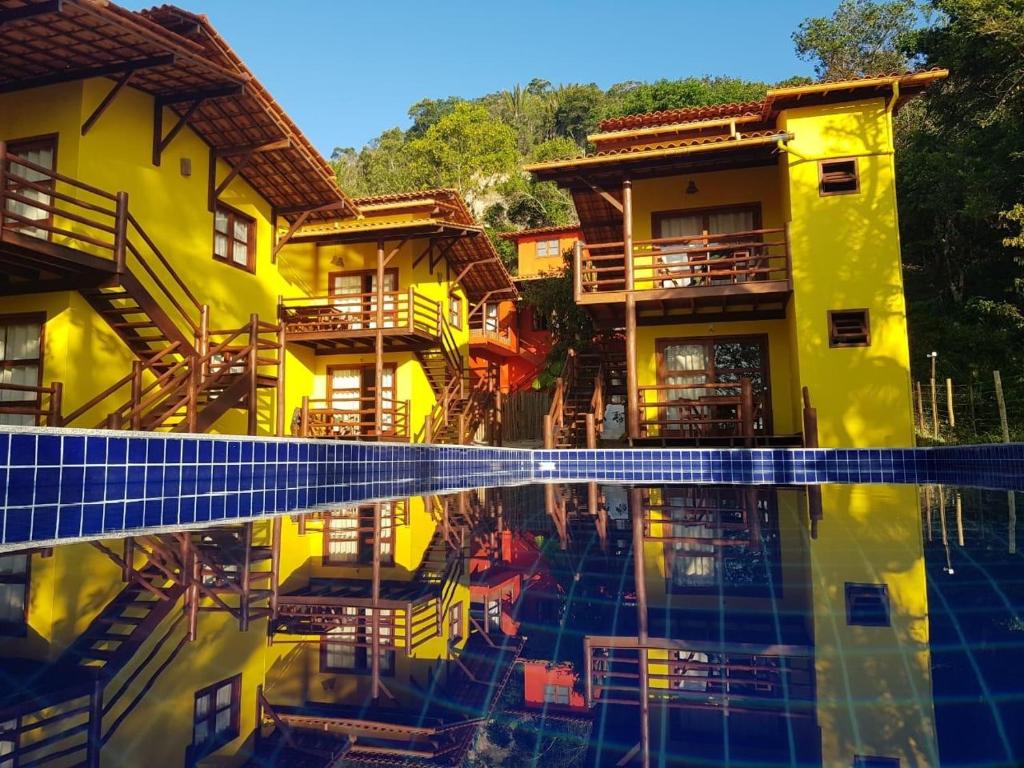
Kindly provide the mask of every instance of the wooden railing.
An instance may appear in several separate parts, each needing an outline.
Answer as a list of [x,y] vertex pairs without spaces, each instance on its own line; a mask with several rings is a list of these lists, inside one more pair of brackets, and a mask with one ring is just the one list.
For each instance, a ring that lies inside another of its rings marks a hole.
[[647,493],[642,500],[643,535],[646,540],[713,546],[737,546],[758,545],[761,539],[761,504],[768,506],[767,491],[755,488],[723,488],[694,486],[680,488],[669,498],[663,489],[658,499]]
[[589,707],[599,704],[642,705],[644,694],[670,708],[680,707],[713,710],[724,713],[786,711],[791,715],[813,716],[815,712],[813,648],[804,646],[651,639],[641,645],[636,637],[589,636],[584,639],[586,698]]
[[373,646],[373,629],[375,620],[379,628],[376,646],[382,650],[403,650],[408,653],[438,635],[437,606],[438,597],[432,594],[415,601],[380,599],[377,607],[371,606],[369,598],[323,597],[311,595],[279,595],[278,600],[278,622],[301,634],[322,634],[327,628],[340,627],[346,631],[331,632],[330,643],[334,645],[368,648]]
[[300,435],[306,437],[342,439],[355,439],[375,437],[403,440],[409,438],[409,423],[410,401],[381,401],[375,397],[361,395],[357,392],[334,393],[330,399],[314,399],[303,397],[300,416]]
[[9,420],[11,421],[30,421],[29,426],[43,426],[56,427],[63,426],[62,407],[63,386],[61,382],[52,382],[47,386],[36,386],[7,383],[0,383],[0,419],[6,416],[26,418]]
[[575,350],[568,349],[561,373],[556,380],[548,413],[544,420],[544,447],[550,449],[555,447],[557,437],[565,427],[565,404],[567,396],[575,384]]
[[574,252],[575,296],[605,292],[685,288],[696,289],[743,284],[756,281],[784,281],[790,279],[791,271],[786,233],[782,227],[721,234],[710,234],[634,241],[629,265],[625,264],[624,242],[581,245]]
[[639,387],[639,433],[642,438],[656,437],[673,439],[730,438],[743,438],[748,445],[753,445],[756,415],[751,381],[745,378],[737,382],[712,382],[651,385]]
[[[206,318],[205,308],[130,211],[127,192],[112,193],[64,175],[8,152],[4,143],[0,141],[0,230],[22,236],[29,245],[34,240],[68,247],[97,258],[111,261],[116,273],[145,274],[148,282],[176,313],[174,322],[195,337],[201,336]],[[27,173],[41,178],[29,179]]]
[[[280,317],[289,334],[344,334],[355,331],[376,330],[378,321],[377,307],[378,292],[353,294],[335,294],[327,296],[289,298],[280,300]],[[435,338],[441,334],[441,307],[439,302],[425,295],[414,287],[404,291],[385,291],[382,295],[383,319],[381,325],[385,331],[419,332]]]

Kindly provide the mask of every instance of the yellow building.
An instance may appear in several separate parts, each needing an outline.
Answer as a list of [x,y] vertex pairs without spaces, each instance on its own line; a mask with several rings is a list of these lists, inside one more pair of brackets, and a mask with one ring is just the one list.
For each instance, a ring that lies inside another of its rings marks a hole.
[[[487,384],[467,380],[467,323],[488,291],[514,291],[491,246],[459,197],[446,190],[361,200],[364,210],[339,189],[334,172],[205,18],[167,5],[138,13],[95,0],[1,1],[0,15],[0,424],[269,435],[295,432],[353,439],[467,440],[488,415]],[[266,643],[284,584],[312,572],[296,524],[278,519],[185,533],[138,536],[0,556],[4,611],[0,624],[0,659],[9,684],[0,700],[0,764],[139,765],[148,763],[240,765],[252,753],[259,687],[293,646]],[[340,332],[314,338],[297,331],[293,308],[315,306],[323,293],[320,315],[359,315]],[[416,571],[411,529],[426,524],[422,507],[395,530],[395,561]],[[441,665],[462,649],[447,645],[448,627],[435,600],[433,643],[416,647]],[[469,594],[457,580],[441,574],[446,610]],[[230,442],[227,461],[252,462],[255,442]],[[111,434],[108,464],[125,463],[128,439]],[[165,509],[146,510],[146,520],[162,525],[175,517],[169,501]],[[348,387],[353,381],[374,406],[351,408]],[[197,445],[167,441],[168,460],[171,452],[196,451]],[[382,282],[360,270],[388,269]],[[380,246],[388,263],[376,262]]]
[[[928,767],[939,763],[932,696],[927,594],[917,487],[848,486],[796,489],[666,486],[632,490],[629,502],[633,557],[636,611],[624,610],[616,619],[617,633],[587,634],[584,645],[584,673],[588,707],[598,705],[597,727],[612,728],[627,752],[636,740],[636,757],[646,766],[668,755],[668,764],[856,765],[875,759],[880,763]],[[890,524],[876,531],[866,520],[882,512]]]
[[600,332],[621,332],[627,363],[627,435],[632,443],[789,444],[856,447],[913,445],[908,349],[895,198],[892,116],[900,105],[946,73],[927,72],[769,90],[763,101],[636,115],[602,121],[593,155],[527,166],[537,179],[554,181],[572,192],[585,241],[574,256],[576,302],[590,311]]
[[297,419],[300,434],[322,437],[465,442],[490,418],[496,386],[488,377],[470,377],[469,356],[470,330],[501,297],[515,297],[514,287],[493,246],[456,191],[440,189],[357,199],[360,218],[301,225],[285,237],[280,254],[281,271],[296,277],[307,289],[282,298],[280,311],[286,348],[305,363],[301,381],[289,378],[289,390],[298,389],[305,398]]

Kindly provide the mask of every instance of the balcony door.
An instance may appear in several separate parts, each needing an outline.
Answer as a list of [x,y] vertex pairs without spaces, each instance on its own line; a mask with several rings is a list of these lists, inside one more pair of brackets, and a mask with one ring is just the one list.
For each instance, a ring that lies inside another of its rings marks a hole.
[[[53,199],[49,192],[53,190],[54,180],[51,175],[19,163],[11,161],[9,168],[5,191],[23,199],[7,199],[4,210],[3,227],[17,231],[22,234],[42,239],[49,239],[49,226],[53,214],[43,206],[52,206]],[[51,172],[55,170],[56,136],[11,142],[7,145],[8,153]],[[32,222],[46,223],[36,227]]]
[[[755,204],[689,211],[660,212],[653,214],[652,228],[654,239],[699,238],[675,243],[671,242],[656,246],[657,264],[663,268],[656,273],[659,278],[659,287],[670,288],[729,283],[735,281],[730,277],[706,275],[716,267],[712,262],[729,255],[716,247],[724,244],[726,238],[714,237],[758,230],[761,225],[760,207]],[[728,262],[720,267],[724,270],[732,262]]]
[[381,410],[381,436],[394,435],[396,430],[395,407],[396,399],[395,382],[396,364],[385,364],[383,369],[381,395],[378,400],[376,390],[376,370],[373,364],[346,366],[333,366],[329,368],[330,406],[334,412],[332,417],[331,434],[339,436],[372,436],[377,434],[375,407],[379,400]]
[[771,425],[768,341],[765,335],[713,338],[662,339],[657,342],[658,383],[668,388],[660,400],[674,404],[661,407],[662,432],[668,436],[688,437],[731,436],[738,433],[739,405],[735,402],[738,389],[714,388],[715,384],[739,384],[742,379],[750,379],[754,406],[753,420],[755,434],[771,434]]
[[[336,311],[349,316],[349,329],[355,330],[376,328],[377,288],[377,277],[375,269],[360,271],[332,273],[329,278],[331,302]],[[398,289],[398,269],[387,269],[384,275],[384,328],[391,328],[396,326],[396,293]]]

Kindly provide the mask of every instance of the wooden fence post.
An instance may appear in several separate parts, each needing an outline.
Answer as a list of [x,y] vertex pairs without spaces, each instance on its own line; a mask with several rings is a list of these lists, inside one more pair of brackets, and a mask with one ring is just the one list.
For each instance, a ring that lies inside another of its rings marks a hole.
[[433,443],[433,424],[432,413],[428,413],[425,417],[424,426],[424,443],[428,444]]
[[549,414],[545,414],[543,425],[543,433],[544,449],[554,449],[553,424],[553,417]]
[[120,191],[115,194],[115,213],[113,241],[113,253],[117,273],[122,274],[126,271],[128,216],[128,192]]
[[933,438],[937,440],[939,436],[939,417],[937,407],[937,384],[934,375],[930,380],[931,415]]
[[1002,432],[1003,442],[1010,443],[1010,437],[1004,396],[1000,373],[997,369],[993,374],[997,404]]
[[585,413],[586,437],[586,447],[589,449],[597,449],[597,441],[595,417],[593,413]]
[[62,382],[52,382],[50,398],[46,426],[57,427],[63,426],[62,421]]
[[920,381],[915,382],[919,427],[921,432],[924,433],[926,429],[926,425],[923,407],[923,398],[921,385]]
[[951,429],[955,428],[956,422],[954,408],[953,387],[952,378],[946,378],[946,388],[947,410],[949,425]]

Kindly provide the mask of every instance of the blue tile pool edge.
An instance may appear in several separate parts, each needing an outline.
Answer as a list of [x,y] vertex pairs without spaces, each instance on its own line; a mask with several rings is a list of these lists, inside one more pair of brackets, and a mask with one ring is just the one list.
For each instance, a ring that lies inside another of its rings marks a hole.
[[1012,444],[894,449],[654,449],[544,450],[471,446],[355,442],[229,435],[201,435],[0,426],[0,548],[123,535],[136,530],[176,530],[271,515],[328,509],[337,505],[491,486],[591,481],[615,483],[693,483],[791,485],[834,483],[935,483],[1015,490],[1024,489],[1024,444]]

